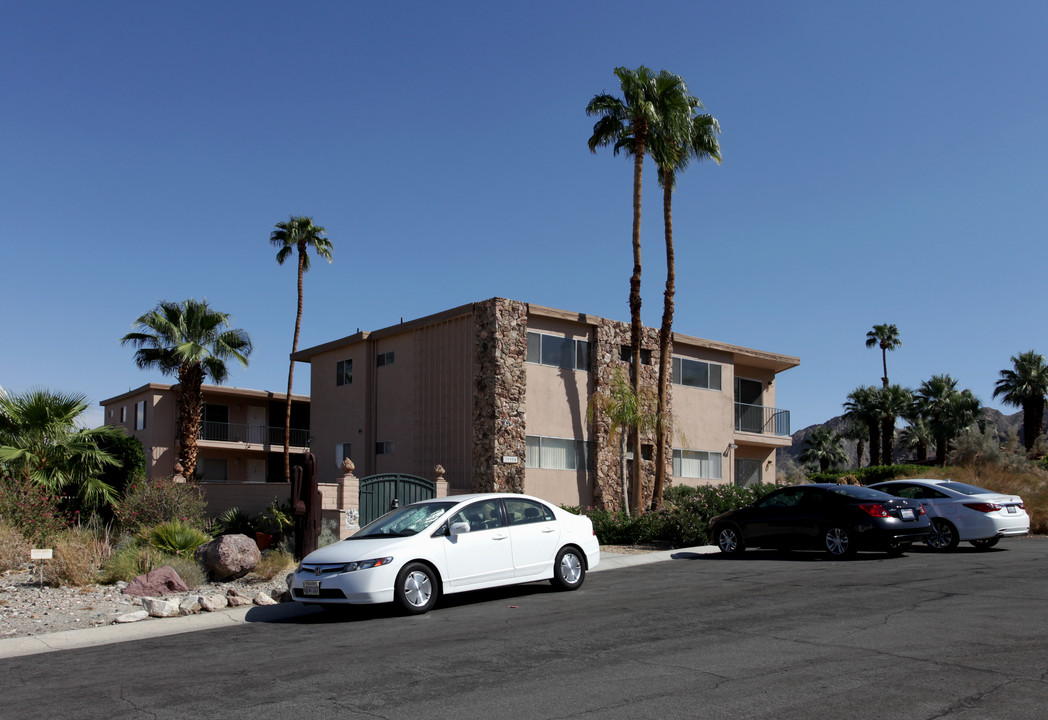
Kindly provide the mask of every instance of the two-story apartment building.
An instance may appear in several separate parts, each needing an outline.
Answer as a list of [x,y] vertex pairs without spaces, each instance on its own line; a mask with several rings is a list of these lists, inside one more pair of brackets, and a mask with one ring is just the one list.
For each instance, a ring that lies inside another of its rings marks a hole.
[[[360,476],[389,472],[403,472],[430,477],[436,464],[444,465],[451,492],[499,490],[528,492],[557,503],[616,506],[620,496],[618,447],[593,396],[606,392],[618,368],[628,374],[629,326],[625,323],[495,297],[372,332],[366,331],[300,351],[293,358],[311,364],[312,449],[318,456],[321,483],[334,479],[344,456],[352,459]],[[790,445],[789,412],[775,407],[775,376],[799,364],[798,358],[675,334],[672,347],[671,432],[667,433],[667,474],[672,483],[746,483],[775,480],[775,448]],[[647,329],[640,361],[643,382],[654,391],[658,370],[657,330]],[[654,476],[654,440],[647,436],[641,449],[645,478]]]
[[[287,499],[288,488],[252,488],[248,485],[284,482],[283,447],[286,394],[205,384],[203,388],[204,403],[203,422],[199,433],[196,477],[204,488],[210,506],[217,510],[234,505],[252,513],[261,510],[275,497]],[[126,393],[101,401],[106,424],[123,426],[128,434],[139,439],[145,449],[148,477],[172,477],[178,453],[178,434],[177,385],[149,383]],[[310,432],[310,398],[292,394],[291,449],[293,459],[307,451]]]

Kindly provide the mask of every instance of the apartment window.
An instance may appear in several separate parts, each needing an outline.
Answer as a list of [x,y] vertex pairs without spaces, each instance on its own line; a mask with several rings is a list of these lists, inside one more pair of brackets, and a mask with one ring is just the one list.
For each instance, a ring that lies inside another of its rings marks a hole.
[[394,350],[383,353],[379,353],[376,358],[376,366],[380,367],[394,364],[395,356]]
[[140,401],[135,404],[135,430],[142,430],[146,428],[146,401]]
[[121,406],[120,411],[120,422],[124,424],[127,420],[127,411],[126,413],[127,407],[125,406]]
[[[623,362],[630,363],[632,362],[632,347],[630,346],[624,345],[620,347],[620,358]],[[652,363],[651,350],[646,348],[641,348],[641,365],[651,365]]]
[[590,371],[590,345],[588,341],[533,332],[528,332],[527,339],[527,362],[568,369]]
[[678,357],[672,357],[672,382],[675,384],[712,390],[721,391],[722,365]]
[[672,472],[674,477],[697,479],[722,479],[722,455],[718,452],[697,451],[678,449],[673,449]]
[[581,440],[534,436],[527,436],[526,441],[526,468],[569,470],[584,469],[589,469],[589,443]]
[[375,449],[375,455],[390,455],[394,453],[394,442],[390,441],[384,442],[376,442]]
[[340,469],[345,458],[352,458],[351,449],[351,443],[335,443],[335,458],[336,468]]
[[195,474],[197,478],[204,481],[219,482],[224,482],[228,480],[227,471],[227,460],[223,459],[205,458],[198,458],[197,466]]
[[348,385],[352,383],[353,375],[353,362],[351,358],[346,360],[338,361],[336,365],[336,386]]

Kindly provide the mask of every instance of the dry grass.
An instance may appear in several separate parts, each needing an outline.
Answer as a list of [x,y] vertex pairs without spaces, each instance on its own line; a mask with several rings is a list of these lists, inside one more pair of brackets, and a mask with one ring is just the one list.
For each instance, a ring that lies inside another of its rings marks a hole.
[[280,549],[275,549],[264,552],[258,564],[245,579],[251,582],[266,582],[276,577],[287,573],[294,569],[296,562],[292,555]]
[[931,478],[950,479],[985,488],[995,492],[1020,496],[1031,519],[1031,534],[1040,535],[1048,535],[1048,473],[1036,468],[1016,471],[992,465],[966,467],[930,468],[922,476]]
[[0,572],[19,569],[30,560],[30,545],[19,529],[0,522]]
[[54,586],[81,586],[97,582],[99,570],[112,554],[112,550],[107,538],[98,536],[91,531],[79,529],[71,529],[58,536],[53,542],[53,559],[42,562],[44,582]]

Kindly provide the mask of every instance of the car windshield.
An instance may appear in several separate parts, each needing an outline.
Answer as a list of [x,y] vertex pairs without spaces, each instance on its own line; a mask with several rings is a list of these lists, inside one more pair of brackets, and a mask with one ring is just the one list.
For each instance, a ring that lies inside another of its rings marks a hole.
[[991,494],[993,493],[986,489],[979,487],[970,485],[963,483],[950,481],[950,482],[941,483],[939,486],[957,492],[968,495]]
[[405,537],[414,535],[420,532],[444,515],[451,508],[459,503],[452,501],[436,501],[408,505],[390,512],[370,523],[351,536],[347,540],[375,537]]

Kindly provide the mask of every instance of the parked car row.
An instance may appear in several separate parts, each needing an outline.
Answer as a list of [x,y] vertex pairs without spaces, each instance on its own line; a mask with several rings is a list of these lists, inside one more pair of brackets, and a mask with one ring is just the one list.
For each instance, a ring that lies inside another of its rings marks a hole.
[[711,539],[725,554],[737,554],[749,547],[782,549],[821,549],[836,557],[847,557],[860,549],[899,554],[917,542],[924,542],[935,551],[951,550],[963,539],[979,549],[992,548],[1001,538],[1029,533],[1030,520],[1020,497],[995,493],[985,489],[948,480],[913,479],[882,482],[867,487],[850,485],[812,484],[780,488],[746,507],[724,513],[712,519],[709,526]]

